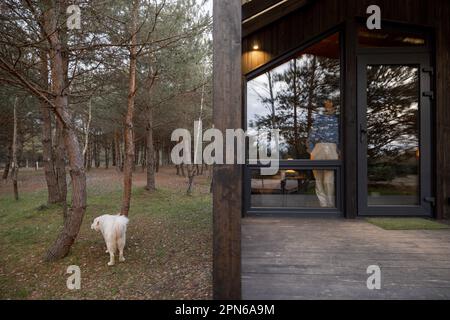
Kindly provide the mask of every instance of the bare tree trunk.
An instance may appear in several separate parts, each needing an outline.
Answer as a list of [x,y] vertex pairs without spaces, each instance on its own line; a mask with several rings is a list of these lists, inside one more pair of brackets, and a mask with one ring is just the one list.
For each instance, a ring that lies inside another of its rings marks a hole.
[[122,172],[124,171],[125,159],[126,155],[125,146],[125,133],[123,133],[122,137],[121,135],[121,140],[119,146],[120,144],[121,149],[120,154],[120,171]]
[[117,129],[115,132],[114,142],[115,144],[115,153],[116,157],[115,158],[116,165],[116,169],[119,173],[121,170],[121,166],[122,168],[121,161],[121,154],[120,139],[120,135]]
[[115,167],[117,166],[116,159],[116,145],[115,147],[116,141],[115,136],[114,134],[113,140],[111,144],[111,152],[112,166]]
[[139,5],[138,0],[133,0],[132,6],[131,29],[130,27],[131,35],[130,56],[129,79],[129,89],[127,105],[127,113],[125,119],[125,131],[124,136],[126,157],[124,163],[124,186],[122,204],[121,215],[128,216],[131,201],[132,185],[133,164],[134,160],[134,130],[133,126],[134,106],[136,90],[136,75],[137,53],[137,45],[136,47],[137,39],[137,28],[138,6]]
[[109,167],[109,156],[110,152],[109,151],[109,145],[107,139],[104,146],[105,158],[105,168],[108,169]]
[[[72,183],[72,204],[70,209],[67,213],[63,228],[55,241],[48,251],[46,257],[47,261],[59,259],[67,255],[79,232],[84,214],[86,209],[86,178],[84,167],[82,152],[72,121],[69,111],[68,104],[68,99],[66,90],[67,70],[64,57],[64,44],[61,40],[60,30],[57,25],[58,17],[63,12],[57,12],[50,2],[45,1],[47,9],[44,14],[44,26],[50,45],[50,52],[52,83],[52,89],[54,96],[55,111],[61,122],[64,141],[68,156]],[[59,7],[64,7],[64,1],[60,2]]]
[[146,189],[149,191],[153,191],[156,189],[155,174],[155,156],[153,136],[153,108],[149,107],[147,111],[147,128],[146,126],[147,136],[146,156],[147,178]]
[[94,137],[93,141],[94,147],[93,149],[94,161],[95,168],[99,168],[100,166],[100,153],[98,133],[95,133],[94,131]]
[[134,160],[133,164],[135,168],[139,163],[140,155],[141,151],[141,147],[139,143],[135,142],[135,153]]
[[91,171],[90,170],[92,167],[92,142],[90,139],[87,146],[87,150],[85,160],[85,167],[87,171]]
[[191,195],[192,194],[193,184],[196,173],[196,169],[195,165],[191,164],[188,164],[187,166],[188,180],[188,184],[187,195]]
[[[55,167],[53,150],[52,127],[52,121],[50,107],[45,101],[40,101],[40,110],[42,121],[42,140],[43,160],[43,164],[48,193],[48,204],[61,203],[66,198],[61,196],[56,173],[55,172]],[[41,51],[40,55],[41,63],[40,69],[42,80],[41,80],[43,88],[48,88],[48,59],[45,51]]]
[[18,187],[18,181],[17,183],[18,176],[18,172],[19,168],[17,156],[17,127],[18,123],[17,118],[17,103],[18,99],[19,98],[15,97],[13,109],[13,132],[12,153],[12,174],[11,172],[12,177],[14,193],[14,197],[16,201],[19,200]]
[[6,162],[2,178],[4,180],[6,180],[8,177],[11,164],[12,154],[12,143],[10,143],[8,149],[8,153],[7,162]]
[[87,123],[85,129],[85,142],[83,150],[83,156],[85,160],[85,169],[88,165],[88,159],[89,157],[87,153],[89,152],[89,148],[90,140],[89,141],[90,133],[90,128],[92,116],[92,106],[91,99],[89,99],[88,106],[88,118]]
[[64,212],[64,217],[66,217],[67,195],[67,185],[66,172],[65,165],[66,167],[65,158],[65,152],[63,132],[63,125],[59,119],[56,119],[55,141],[54,156],[54,162],[56,178],[59,192],[59,198],[58,202],[62,204]]
[[135,172],[137,161],[138,163],[139,153],[140,153],[139,146],[136,142],[133,142],[134,146],[134,158],[132,162],[132,171]]
[[159,161],[160,157],[160,151],[161,153],[160,149],[156,149],[155,160],[155,172],[158,173],[159,171],[160,165]]
[[142,171],[143,173],[146,169],[147,155],[147,141],[145,138],[144,144],[142,157],[141,162]]
[[[148,191],[152,191],[156,190],[155,171],[155,152],[153,131],[154,117],[153,113],[154,111],[150,101],[146,108],[146,118],[147,122],[146,127],[146,157],[147,179],[146,188]],[[153,58],[154,57],[150,56],[149,63],[149,71],[147,81],[148,86],[147,91],[150,93],[155,82],[158,73],[157,69],[156,72],[153,67]]]

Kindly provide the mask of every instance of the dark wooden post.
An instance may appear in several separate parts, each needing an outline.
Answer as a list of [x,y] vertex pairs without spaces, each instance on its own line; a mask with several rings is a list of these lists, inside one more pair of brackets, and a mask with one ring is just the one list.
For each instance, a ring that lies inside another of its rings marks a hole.
[[[241,299],[241,247],[240,243],[241,233],[242,191],[242,168],[238,165],[215,165],[213,179],[213,230],[214,234],[213,249],[213,299]],[[214,108],[213,119],[216,128],[222,131],[225,136],[225,129],[242,128],[241,89],[241,0],[221,0],[214,2],[214,29],[213,33],[214,49],[214,57],[213,104]]]

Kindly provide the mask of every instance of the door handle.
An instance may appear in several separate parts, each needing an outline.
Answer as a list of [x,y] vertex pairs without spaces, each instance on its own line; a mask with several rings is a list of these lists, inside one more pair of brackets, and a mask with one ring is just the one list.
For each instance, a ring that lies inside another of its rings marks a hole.
[[360,141],[362,144],[365,140],[367,135],[367,129],[365,129],[361,124],[360,126]]

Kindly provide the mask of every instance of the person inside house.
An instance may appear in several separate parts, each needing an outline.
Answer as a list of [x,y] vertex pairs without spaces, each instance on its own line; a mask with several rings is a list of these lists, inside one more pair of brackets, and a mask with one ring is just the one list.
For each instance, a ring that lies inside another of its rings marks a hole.
[[[336,108],[331,100],[325,100],[323,103],[323,112],[316,115],[314,119],[309,133],[308,142],[308,150],[311,160],[335,160],[339,159],[338,149],[339,133],[338,117],[336,113]],[[334,170],[313,170],[313,174],[315,178],[315,190],[321,207],[335,207],[335,174]]]

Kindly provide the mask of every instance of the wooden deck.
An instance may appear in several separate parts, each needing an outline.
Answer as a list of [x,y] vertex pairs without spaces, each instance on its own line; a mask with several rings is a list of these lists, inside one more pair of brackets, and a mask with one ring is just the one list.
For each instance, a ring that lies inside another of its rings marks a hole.
[[[450,230],[387,231],[361,220],[348,220],[336,217],[280,217],[249,217],[242,220],[242,299],[450,299]],[[380,265],[382,276],[382,290],[368,290],[366,284],[368,276],[365,271],[369,265]]]

